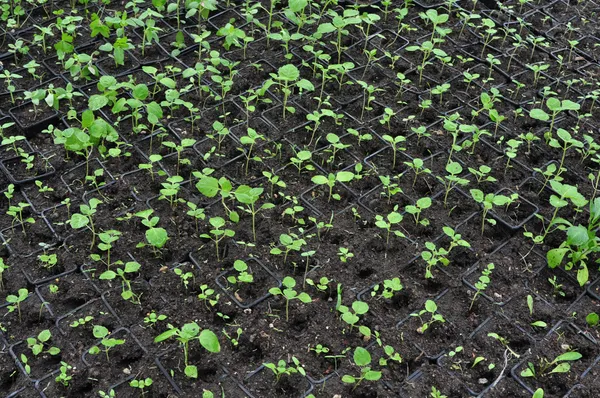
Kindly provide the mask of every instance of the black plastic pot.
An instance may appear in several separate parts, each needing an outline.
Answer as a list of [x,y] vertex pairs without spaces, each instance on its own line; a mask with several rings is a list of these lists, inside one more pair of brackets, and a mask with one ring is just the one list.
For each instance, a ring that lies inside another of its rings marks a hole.
[[47,107],[45,104],[39,106],[43,107],[43,111],[32,119],[27,118],[27,114],[33,110],[33,105],[30,101],[21,105],[9,109],[9,113],[21,131],[28,138],[32,138],[52,124],[56,125],[59,120],[59,114],[55,109]]
[[[11,158],[0,160],[0,166],[4,172],[9,178],[11,182],[16,185],[20,185],[32,182],[38,180],[43,180],[54,174],[55,170],[53,166],[49,162],[45,162],[45,170],[40,170],[38,171],[34,169],[35,175],[31,177],[23,176],[23,174],[30,174],[32,173],[25,170],[18,170],[21,169],[25,169],[25,165],[22,161],[22,156],[16,156]],[[33,163],[37,162],[41,158],[45,158],[42,154],[38,152],[27,153],[28,156],[34,156]]]

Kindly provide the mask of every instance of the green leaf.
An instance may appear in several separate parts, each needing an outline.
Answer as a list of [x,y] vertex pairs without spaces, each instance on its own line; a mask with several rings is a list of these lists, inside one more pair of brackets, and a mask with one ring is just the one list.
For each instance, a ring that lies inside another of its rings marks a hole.
[[532,397],[533,398],[544,398],[544,390],[542,388],[538,388],[534,393]]
[[361,367],[369,365],[371,362],[371,356],[370,354],[365,348],[361,347],[356,347],[355,352],[354,350],[353,358],[356,365]]
[[570,249],[564,248],[556,248],[558,249],[553,249],[547,252],[547,259],[548,265],[550,268],[554,268],[561,264],[565,255],[569,250]]
[[344,375],[342,378],[342,382],[350,384],[352,384],[356,383],[356,379],[352,376],[348,375]]
[[534,119],[543,121],[547,121],[551,118],[550,117],[546,112],[541,109],[531,109],[529,113],[530,117]]
[[380,379],[382,375],[383,374],[379,371],[369,370],[364,375],[365,379],[371,381],[376,381]]
[[581,225],[572,226],[567,229],[567,244],[571,245],[580,246],[587,244],[590,238],[588,234],[587,228],[586,228]]
[[355,176],[354,173],[347,171],[341,171],[336,174],[336,180],[342,182],[347,182],[351,181],[354,177]]
[[90,97],[88,101],[88,106],[91,110],[96,111],[94,110],[99,110],[108,104],[108,99],[106,96],[102,95],[95,94],[91,96]]
[[579,353],[574,351],[570,351],[572,352],[567,352],[562,354],[558,356],[554,359],[553,363],[556,363],[564,361],[576,361],[582,358],[582,354]]
[[168,239],[167,231],[163,228],[151,228],[146,231],[145,235],[148,242],[153,246],[159,249],[162,248]]
[[321,175],[317,175],[312,177],[311,180],[314,184],[321,185],[323,185],[328,184],[329,180],[328,181],[327,177]]
[[219,191],[219,182],[216,178],[208,176],[204,176],[196,183],[196,187],[200,193],[210,198],[215,197]]
[[115,279],[117,275],[114,271],[108,270],[104,272],[99,276],[100,281],[101,280],[111,280]]
[[569,372],[571,367],[570,363],[566,362],[564,362],[559,364],[548,373],[565,373]]
[[197,368],[195,365],[187,365],[184,370],[185,375],[189,378],[194,378],[194,379],[198,377],[198,373]]
[[278,77],[279,79],[284,81],[291,82],[295,81],[299,78],[300,74],[298,68],[295,66],[291,64],[286,64],[288,65],[284,65],[278,69]]
[[84,227],[89,224],[89,220],[88,217],[84,216],[83,215],[78,213],[74,213],[71,217],[70,222],[71,227],[74,229],[79,229]]
[[208,351],[212,353],[216,353],[220,352],[220,344],[218,338],[215,333],[208,329],[204,329],[200,334],[199,339],[201,345]]
[[428,312],[433,313],[437,311],[437,304],[432,300],[427,300],[425,304],[425,308]]

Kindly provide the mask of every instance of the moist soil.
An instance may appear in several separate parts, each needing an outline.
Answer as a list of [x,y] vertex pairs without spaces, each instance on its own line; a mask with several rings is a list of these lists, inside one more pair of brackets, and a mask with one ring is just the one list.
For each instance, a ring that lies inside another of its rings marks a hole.
[[[0,67],[23,76],[11,89],[4,78],[0,85],[0,257],[8,267],[0,273],[0,396],[91,397],[113,389],[118,397],[200,397],[205,390],[226,397],[426,397],[436,388],[447,397],[530,397],[538,387],[549,397],[592,397],[600,390],[598,326],[585,321],[590,312],[600,313],[600,281],[594,257],[589,260],[589,283],[579,286],[574,269],[548,268],[545,253],[563,243],[565,231],[556,230],[535,246],[522,232],[541,234],[554,214],[556,193],[543,174],[548,166],[561,164],[563,149],[544,140],[551,123],[530,118],[530,109],[544,108],[548,95],[581,103],[580,112],[561,112],[553,127],[567,129],[582,142],[600,128],[592,86],[598,82],[597,32],[588,31],[589,2],[557,1],[549,4],[506,2],[514,11],[489,10],[487,2],[456,2],[445,25],[452,28],[442,47],[453,63],[407,50],[431,40],[431,26],[420,17],[429,7],[448,12],[441,1],[419,0],[410,8],[402,26],[368,1],[366,10],[379,16],[366,43],[363,30],[350,26],[339,58],[348,69],[327,66],[337,63],[336,33],[323,33],[322,43],[270,37],[246,16],[242,1],[227,2],[200,24],[194,16],[172,14],[157,19],[161,37],[142,50],[143,29],[126,26],[133,48],[126,52],[123,66],[99,49],[93,61],[102,76],[85,78],[64,70],[54,50],[59,34],[47,40],[48,54],[33,42],[32,27],[55,23],[44,7],[28,10],[24,25],[0,35]],[[79,119],[93,97],[105,95],[109,103],[93,112],[114,127],[117,135],[102,138],[90,152],[66,148],[52,131],[73,128],[92,133]],[[596,192],[587,174],[598,174],[597,148],[588,142],[567,152],[559,176],[589,200]],[[193,340],[186,360],[198,368],[198,378],[186,377],[184,345],[173,337],[157,344],[154,339],[166,330],[193,322],[219,336],[220,353],[210,353]],[[566,373],[545,373],[534,379],[522,376],[530,361],[536,367],[569,350],[583,354]],[[26,100],[25,91],[51,87],[79,93],[51,107]],[[520,196],[515,202],[484,214],[469,190]],[[474,25],[463,28],[464,15],[474,7],[508,37],[485,42],[486,32]],[[34,356],[26,340],[48,329],[61,354]],[[273,19],[278,32],[314,34],[317,24],[298,27],[277,3]],[[314,91],[278,84],[277,73],[284,64],[295,65],[301,78],[311,81]],[[75,32],[75,52],[93,52],[106,41],[85,28]],[[227,23],[254,38],[243,50],[218,33]],[[562,207],[555,215],[571,222],[587,224],[587,207]],[[446,191],[448,161],[460,163],[465,183]],[[240,185],[263,189],[254,208],[234,195]],[[105,352],[93,326],[103,326],[122,343]],[[506,119],[498,124],[483,105],[481,92],[495,95],[494,109]],[[512,34],[520,30],[520,37],[544,38],[544,45],[514,47]],[[193,36],[199,24],[212,32],[199,55]],[[164,228],[169,240],[155,248],[148,239],[154,227]],[[6,53],[16,39],[27,40],[32,50],[27,55]],[[343,376],[361,377],[367,366],[382,377],[351,385]],[[405,210],[427,196],[433,203],[416,218]],[[344,306],[354,314],[353,302],[366,303],[369,311],[354,318],[341,317]],[[243,259],[254,280],[242,283],[233,263]],[[447,249],[444,261],[428,264],[422,252]],[[72,366],[67,387],[56,381],[62,361]],[[371,362],[359,367],[353,355],[358,346],[369,351]],[[110,93],[97,83],[110,76],[125,85]],[[198,190],[209,176],[221,185],[207,196]],[[476,141],[452,123],[486,130]],[[269,1],[254,9],[257,21],[267,24]],[[580,43],[569,62],[557,63],[570,55],[567,33]],[[508,140],[523,140],[512,159],[506,152]],[[154,382],[141,392],[129,382],[147,378]],[[489,180],[477,182],[474,171],[489,166]],[[495,264],[486,287],[481,289],[482,274],[490,263]],[[90,220],[85,213],[92,197],[101,201]],[[24,66],[34,58],[40,65],[37,79]],[[70,220],[81,213],[88,225],[75,230]],[[531,64],[551,63],[546,72],[534,76]],[[252,98],[269,78],[275,79],[259,100]],[[103,241],[97,232],[119,232],[114,242]],[[450,229],[469,245],[455,247],[449,235]],[[56,254],[57,264],[49,267],[39,256]],[[36,155],[30,169],[17,153]],[[22,288],[28,292],[21,304],[10,303]],[[281,376],[264,365],[286,363]],[[129,112],[138,99],[142,104],[135,122]],[[351,2],[340,2],[331,8],[341,15]],[[82,15],[109,11],[92,4]],[[315,175],[325,176],[333,186],[315,184]],[[124,273],[126,263],[140,263],[137,272]],[[133,98],[143,84],[149,89],[146,98]],[[177,152],[163,143],[180,144],[194,142]],[[354,174],[351,181],[336,180],[342,171]],[[431,323],[431,302],[442,319]],[[251,129],[264,137],[250,146]],[[384,290],[396,277],[402,288]],[[377,50],[377,60],[370,59],[363,49]],[[296,298],[300,292],[310,295],[308,304]],[[283,286],[286,276],[295,279],[296,286]],[[322,70],[335,76],[323,84]],[[312,153],[299,164],[299,151]],[[525,143],[528,131],[539,139]],[[89,349],[100,344],[101,352],[93,355]],[[531,25],[519,26],[516,14]],[[149,210],[147,221],[135,214]],[[173,189],[174,175],[184,179]],[[490,68],[488,53],[498,62]],[[162,115],[149,115],[159,105]],[[9,214],[19,204],[23,213]],[[23,354],[32,370],[26,373]],[[321,23],[333,21],[326,12]],[[478,78],[467,84],[467,73]]]

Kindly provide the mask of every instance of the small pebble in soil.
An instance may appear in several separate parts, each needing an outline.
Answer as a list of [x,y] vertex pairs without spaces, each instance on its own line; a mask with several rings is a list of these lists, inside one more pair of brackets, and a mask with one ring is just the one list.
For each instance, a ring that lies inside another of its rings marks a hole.
[[480,385],[481,384],[484,385],[488,383],[488,379],[484,378],[480,378],[478,381]]

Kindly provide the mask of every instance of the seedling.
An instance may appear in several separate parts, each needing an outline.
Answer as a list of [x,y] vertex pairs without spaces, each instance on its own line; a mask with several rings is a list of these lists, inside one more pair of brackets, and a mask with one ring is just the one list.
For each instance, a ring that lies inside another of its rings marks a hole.
[[266,368],[271,370],[274,374],[276,378],[276,384],[278,383],[283,375],[292,376],[290,375],[298,373],[306,377],[306,373],[303,367],[295,356],[292,356],[293,365],[288,366],[285,360],[278,360],[277,364],[271,363],[262,363]]
[[492,272],[495,267],[493,263],[489,263],[483,271],[478,280],[474,285],[477,290],[474,294],[470,305],[469,310],[471,310],[475,302],[480,295],[486,290],[489,285],[490,281],[491,281],[490,276]]
[[377,227],[386,231],[386,246],[389,246],[389,240],[391,233],[401,238],[405,238],[407,236],[399,230],[393,230],[392,228],[397,225],[403,220],[403,216],[398,211],[398,205],[395,205],[393,211],[386,215],[385,217],[381,215],[375,215],[375,224]]
[[4,290],[4,272],[8,271],[8,270],[10,267],[5,263],[3,258],[1,256],[0,258],[0,290]]
[[565,270],[570,271],[573,267],[577,266],[577,279],[580,285],[584,286],[589,279],[589,273],[587,264],[591,257],[600,251],[600,237],[596,236],[596,231],[600,225],[600,198],[596,198],[590,205],[590,214],[587,225],[573,225],[563,219],[556,221],[554,216],[552,222],[560,222],[559,228],[564,228],[566,223],[567,238],[558,248],[552,249],[547,253],[547,259],[549,267],[554,268],[562,264],[566,256]]
[[352,181],[355,177],[355,174],[349,171],[340,171],[336,173],[330,173],[326,176],[322,175],[317,175],[312,177],[311,180],[314,184],[321,185],[325,185],[329,187],[329,191],[328,202],[332,199],[341,200],[341,195],[333,193],[333,188],[338,181],[343,183]]
[[[340,304],[337,309],[341,314],[341,319],[350,326],[351,331],[357,324],[360,319],[360,316],[366,314],[369,310],[369,305],[365,302],[357,300],[352,302],[351,308]],[[371,333],[368,327],[364,326],[358,326],[359,331],[363,336],[370,337]]]
[[224,218],[220,217],[212,217],[209,219],[209,223],[212,228],[209,232],[209,234],[201,234],[200,237],[209,239],[213,241],[215,245],[217,260],[220,261],[221,259],[219,249],[219,243],[224,239],[228,237],[233,237],[236,232],[230,229],[226,228],[226,222]]
[[257,209],[255,205],[264,190],[262,187],[258,187],[252,188],[246,185],[241,185],[235,190],[234,195],[237,201],[247,206],[244,207],[240,206],[239,208],[252,216],[252,229],[254,242],[256,242],[256,229],[255,225],[256,215],[261,211],[271,209],[275,207],[275,205],[271,203],[264,203]]
[[139,296],[134,293],[131,287],[131,283],[128,278],[128,274],[136,274],[142,266],[137,262],[131,261],[126,263],[123,268],[117,268],[116,271],[108,270],[102,273],[99,277],[100,280],[114,280],[118,275],[122,280],[122,290],[121,295],[124,300],[129,300],[135,304],[139,304]]
[[88,204],[81,204],[79,207],[79,213],[74,213],[72,214],[69,222],[71,227],[74,229],[80,229],[86,226],[92,233],[92,238],[90,248],[91,250],[94,246],[95,242],[96,234],[93,217],[97,210],[97,206],[103,202],[96,198],[91,198],[88,202]]
[[233,284],[244,283],[251,283],[255,280],[252,274],[248,272],[249,268],[246,262],[239,260],[235,260],[233,267],[237,274],[238,275],[231,275],[227,277],[227,281]]
[[305,79],[300,79],[300,73],[296,66],[288,64],[279,68],[277,74],[271,72],[271,82],[277,84],[284,96],[282,106],[283,110],[282,116],[284,120],[286,117],[286,112],[295,113],[295,108],[288,106],[289,97],[293,92],[294,87],[297,87],[301,90],[314,91],[314,87],[312,83]]
[[[52,356],[58,355],[61,351],[59,348],[50,346],[51,347],[47,347],[47,344],[52,337],[50,330],[46,329],[39,333],[37,337],[31,337],[27,338],[27,345],[30,350],[34,356],[38,356],[42,353],[46,353]],[[48,348],[45,350],[43,349]]]
[[60,384],[64,387],[68,387],[71,380],[72,380],[72,376],[73,366],[64,361],[61,361],[61,365],[59,369],[59,374],[55,377],[55,382]]
[[520,374],[523,377],[531,377],[536,378],[541,377],[555,373],[568,373],[571,368],[571,363],[577,361],[582,358],[581,354],[575,351],[570,351],[559,355],[551,361],[545,358],[541,358],[537,370],[535,366],[532,362],[528,362],[527,369],[522,370]]
[[506,350],[507,349],[515,358],[520,358],[520,355],[510,348],[509,343],[509,341],[505,338],[495,333],[492,332],[487,334],[489,338],[490,337],[493,338],[502,344]]
[[16,222],[21,225],[22,232],[25,236],[26,234],[25,224],[34,224],[36,220],[32,217],[24,217],[23,213],[26,208],[30,207],[30,204],[22,202],[20,202],[16,205],[10,205],[5,215],[12,216],[11,229],[13,229]]
[[[107,361],[110,363],[109,354],[109,350],[121,345],[125,344],[125,340],[109,337],[111,333],[107,328],[101,325],[94,325],[93,329],[93,333],[94,337],[101,340],[100,344],[104,349]],[[99,346],[95,345],[96,346],[91,347],[88,352],[93,355],[99,354],[101,350]]]
[[400,135],[393,137],[389,135],[382,135],[382,139],[390,144],[393,152],[392,167],[391,169],[394,170],[396,165],[396,161],[397,155],[398,150],[403,151],[407,148],[403,145],[406,141],[406,137]]
[[550,120],[550,126],[548,130],[544,135],[547,144],[552,136],[554,124],[557,117],[561,112],[570,111],[579,111],[581,105],[568,100],[560,100],[557,98],[551,97],[546,100],[546,107],[551,111],[550,115],[540,108],[534,108],[530,110],[529,115],[532,118],[537,120],[546,121]]
[[424,162],[423,160],[419,158],[415,158],[412,162],[408,161],[404,162],[405,165],[412,169],[414,175],[412,187],[413,187],[413,189],[416,184],[417,179],[419,175],[424,174],[431,174],[431,170],[428,168],[424,166]]
[[167,325],[168,329],[154,339],[155,344],[169,339],[173,337],[180,342],[184,352],[184,373],[189,378],[198,378],[198,371],[197,366],[189,364],[189,344],[195,340],[197,340],[204,349],[211,353],[220,353],[220,344],[218,338],[215,333],[208,329],[201,329],[197,323],[193,322],[182,325],[181,329],[169,324]]
[[[422,334],[433,325],[436,323],[445,323],[446,321],[442,315],[437,312],[437,304],[432,300],[427,300],[425,304],[425,308],[417,313],[410,314],[410,316],[417,317],[419,318],[422,324],[417,330],[418,334]],[[429,319],[424,322],[423,317],[424,315],[428,315]]]
[[143,379],[135,379],[130,381],[129,384],[132,388],[139,389],[141,396],[144,396],[146,392],[145,393],[145,388],[149,387],[153,384],[153,380],[150,378],[147,378]]
[[479,189],[471,189],[470,192],[472,197],[475,201],[483,206],[481,229],[481,233],[483,236],[486,221],[492,225],[496,225],[496,220],[492,218],[487,218],[488,212],[495,206],[508,206],[516,200],[518,199],[518,194],[516,193],[511,194],[511,196],[499,195],[491,193],[485,194]]
[[18,295],[8,295],[6,298],[6,302],[10,304],[7,307],[9,313],[17,310],[18,315],[20,323],[22,321],[21,312],[21,303],[26,300],[29,295],[29,291],[25,288],[18,289]]
[[379,298],[392,299],[395,293],[401,291],[403,288],[400,278],[396,277],[395,278],[389,279],[384,280],[382,284],[376,284],[373,288],[370,294],[373,297],[379,296]]
[[344,375],[342,378],[342,382],[350,384],[354,384],[353,390],[359,386],[363,380],[372,381],[378,381],[382,376],[381,371],[372,370],[370,366],[372,361],[370,353],[366,349],[362,347],[356,347],[353,356],[353,360],[356,366],[360,367],[360,375],[358,376]]
[[[153,209],[147,209],[134,214],[135,216],[142,219],[142,224],[148,228],[145,233],[146,240],[149,245],[151,245],[155,256],[158,256],[160,250],[166,243],[169,238],[166,230],[160,227],[156,227],[160,219],[158,216],[150,217],[154,211]],[[142,241],[135,246],[139,248],[147,246]]]
[[269,289],[269,293],[275,296],[280,295],[285,299],[286,303],[286,321],[290,320],[289,319],[289,304],[291,300],[298,300],[305,304],[313,301],[308,294],[304,292],[299,293],[293,288],[296,286],[296,282],[293,277],[287,276],[282,280],[283,290],[278,287],[274,287]]
[[429,226],[429,220],[425,218],[421,219],[420,217],[422,211],[427,209],[432,206],[432,201],[430,197],[425,197],[417,200],[416,205],[408,205],[404,208],[407,213],[412,215],[416,225]]
[[[106,260],[103,260],[101,255],[97,254],[91,254],[90,258],[95,261],[100,261],[104,263],[109,270],[113,263],[111,260],[111,249],[113,248],[113,244],[118,241],[121,236],[121,232],[116,230],[108,230],[97,234],[101,242],[97,246],[99,250],[106,253]],[[123,261],[118,261],[113,264],[121,265]]]

